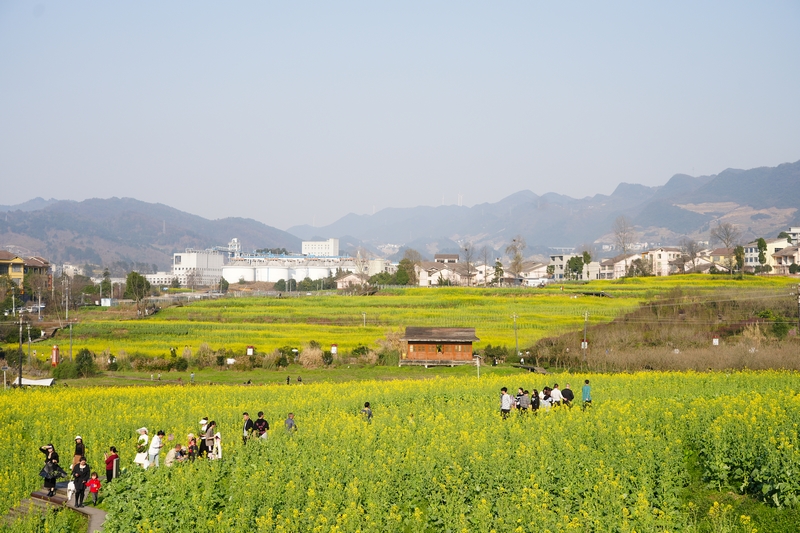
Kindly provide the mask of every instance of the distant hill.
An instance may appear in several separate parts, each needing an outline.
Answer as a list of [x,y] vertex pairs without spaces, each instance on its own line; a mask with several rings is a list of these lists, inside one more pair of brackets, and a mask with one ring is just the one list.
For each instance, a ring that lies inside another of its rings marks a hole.
[[282,247],[292,251],[300,251],[300,240],[295,236],[251,219],[233,218],[210,220],[160,204],[148,203],[129,198],[87,199],[81,202],[37,199],[20,205],[29,206],[43,205],[38,209],[26,209],[9,206],[0,217],[0,248],[12,248],[15,252],[43,256],[55,263],[68,262],[79,264],[118,265],[120,270],[133,265],[140,270],[165,269],[171,264],[173,253],[188,248],[204,249],[215,246],[226,246],[232,237],[237,237],[245,249]]
[[620,214],[629,217],[635,225],[637,240],[665,244],[676,244],[684,237],[708,241],[710,228],[719,221],[735,223],[746,241],[761,236],[775,236],[791,224],[800,225],[800,161],[771,168],[766,167],[748,170],[726,170],[717,175],[696,177],[676,174],[664,186],[650,187],[637,184],[621,183],[611,195],[599,195],[578,199],[552,193],[539,195],[529,190],[517,192],[495,203],[484,203],[469,207],[452,206],[400,208],[388,208],[371,215],[349,214],[326,227],[297,226],[287,229],[291,233],[305,239],[315,235],[328,238],[346,235],[373,246],[388,243],[415,248],[427,255],[457,250],[468,242],[479,248],[485,246],[499,252],[518,234],[526,240],[529,250],[544,253],[551,247],[567,247],[613,242],[612,224]]

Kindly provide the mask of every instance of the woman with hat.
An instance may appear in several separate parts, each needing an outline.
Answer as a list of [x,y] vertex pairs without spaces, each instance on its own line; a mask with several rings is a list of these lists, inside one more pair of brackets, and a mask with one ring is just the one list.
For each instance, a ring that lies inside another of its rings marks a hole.
[[136,449],[137,453],[133,462],[140,465],[146,469],[149,465],[147,458],[148,446],[149,440],[147,427],[143,427],[136,430],[139,435]]
[[85,446],[82,437],[79,435],[75,437],[75,450],[74,455],[71,466],[73,467],[80,462],[80,458],[86,455],[85,450]]

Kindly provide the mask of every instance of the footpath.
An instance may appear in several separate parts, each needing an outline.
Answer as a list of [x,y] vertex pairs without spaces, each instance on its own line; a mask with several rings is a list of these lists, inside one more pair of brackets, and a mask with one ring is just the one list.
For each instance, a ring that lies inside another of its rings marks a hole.
[[[32,492],[29,498],[21,501],[19,505],[11,510],[5,518],[7,521],[11,521],[20,516],[24,516],[31,512],[44,511],[50,507],[66,507],[73,512],[80,513],[88,518],[88,533],[98,532],[103,530],[103,525],[106,518],[106,512],[89,505],[77,509],[72,502],[67,500],[67,482],[62,482],[57,484],[57,489],[55,495],[51,497],[47,496],[47,490],[41,490]],[[90,502],[90,497],[87,489],[87,498]]]

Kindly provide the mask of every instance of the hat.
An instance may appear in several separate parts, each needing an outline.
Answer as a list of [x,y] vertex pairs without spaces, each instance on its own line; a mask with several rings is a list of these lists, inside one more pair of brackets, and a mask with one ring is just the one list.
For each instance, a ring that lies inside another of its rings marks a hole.
[[78,435],[79,436],[76,436],[74,440],[82,440],[82,437]]
[[207,418],[202,418],[199,422],[199,424],[206,424],[208,422]]
[[137,430],[138,433],[143,433],[141,432],[147,433],[148,431],[146,427],[142,427]]

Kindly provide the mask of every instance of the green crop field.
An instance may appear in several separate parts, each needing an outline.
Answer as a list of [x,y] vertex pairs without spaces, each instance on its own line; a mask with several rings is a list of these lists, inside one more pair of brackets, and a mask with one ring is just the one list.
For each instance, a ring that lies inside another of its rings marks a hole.
[[[634,309],[641,303],[654,300],[676,289],[702,294],[714,294],[716,298],[741,298],[751,294],[787,293],[794,279],[749,277],[739,280],[723,276],[672,276],[665,278],[638,278],[551,286],[545,289],[417,288],[387,290],[371,296],[349,296],[332,293],[317,293],[289,298],[261,297],[230,297],[165,308],[154,316],[139,320],[112,310],[93,308],[78,312],[72,342],[76,349],[87,348],[96,353],[102,352],[165,356],[173,346],[180,352],[187,346],[194,351],[205,342],[214,350],[222,348],[241,354],[251,344],[262,354],[286,345],[299,347],[313,339],[326,348],[336,343],[343,352],[361,345],[376,349],[387,335],[401,333],[408,326],[474,327],[480,340],[475,346],[479,349],[489,344],[513,347],[515,343],[514,314],[520,347],[528,346],[543,337],[581,328],[587,311],[590,324],[607,322]],[[63,347],[69,342],[66,332],[62,330],[55,341]]]

